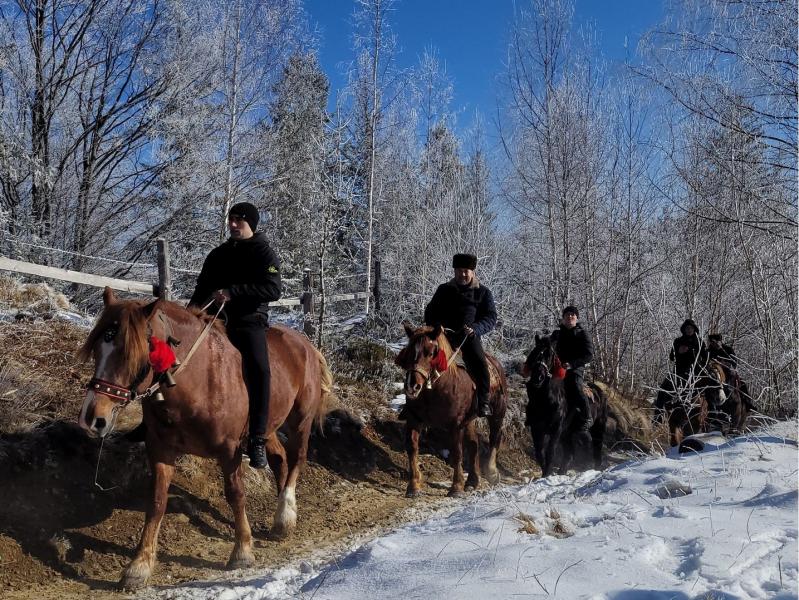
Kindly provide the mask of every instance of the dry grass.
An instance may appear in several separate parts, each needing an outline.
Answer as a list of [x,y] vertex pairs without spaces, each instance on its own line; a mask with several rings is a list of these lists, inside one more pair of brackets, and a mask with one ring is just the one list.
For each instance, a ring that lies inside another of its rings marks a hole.
[[5,276],[0,276],[0,306],[13,309],[23,309],[29,313],[43,313],[70,309],[70,303],[64,294],[56,292],[45,283],[23,283],[13,278]]
[[539,531],[532,517],[524,513],[519,513],[513,518],[520,523],[520,527],[517,530],[517,532],[522,533],[526,533],[531,535],[535,535],[539,533]]
[[83,392],[82,384],[91,377],[90,367],[79,362],[76,353],[86,336],[87,330],[68,323],[50,320],[46,321],[6,323],[1,325],[0,344],[0,409],[4,417],[0,423],[0,434],[28,430],[46,421],[59,419],[74,420],[78,414]]

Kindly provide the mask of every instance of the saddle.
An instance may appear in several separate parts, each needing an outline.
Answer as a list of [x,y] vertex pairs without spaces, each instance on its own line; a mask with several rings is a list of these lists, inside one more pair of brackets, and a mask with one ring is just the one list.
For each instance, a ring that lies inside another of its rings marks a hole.
[[[491,360],[486,359],[489,375],[489,387],[490,391],[494,391],[500,387],[500,378],[497,369]],[[468,374],[471,380],[473,389],[476,387],[473,376],[469,373],[462,356],[459,352],[454,361],[458,369],[463,369]]]

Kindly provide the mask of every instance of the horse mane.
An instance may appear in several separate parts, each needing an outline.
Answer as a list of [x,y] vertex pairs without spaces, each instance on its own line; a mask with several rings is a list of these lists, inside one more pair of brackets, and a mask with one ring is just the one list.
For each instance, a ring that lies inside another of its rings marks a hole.
[[135,301],[122,301],[105,307],[83,345],[78,352],[78,357],[85,362],[90,356],[95,345],[110,327],[117,325],[117,339],[122,340],[124,350],[125,362],[124,373],[129,379],[133,379],[149,358],[149,342],[147,334],[147,320],[142,310],[143,302]]

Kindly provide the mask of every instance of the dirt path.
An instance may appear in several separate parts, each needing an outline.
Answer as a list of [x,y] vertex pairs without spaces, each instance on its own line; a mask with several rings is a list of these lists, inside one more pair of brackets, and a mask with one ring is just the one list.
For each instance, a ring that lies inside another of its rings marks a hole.
[[[0,474],[0,598],[19,599],[127,598],[133,595],[114,590],[122,570],[131,559],[143,521],[147,475],[142,445],[118,441],[105,443],[98,477],[106,492],[93,485],[99,445],[69,424],[59,424],[3,445],[5,469]],[[346,427],[312,443],[311,460],[298,486],[299,521],[295,534],[286,541],[272,541],[267,536],[276,504],[272,474],[247,469],[247,512],[253,528],[258,569],[280,566],[325,551],[330,553],[359,538],[416,518],[451,501],[445,495],[451,472],[435,446],[427,445],[420,464],[428,484],[420,499],[405,499],[405,463],[400,422],[385,421],[359,431]],[[220,473],[212,462],[188,457],[182,461],[173,485],[159,540],[159,561],[150,583],[157,587],[222,576],[233,543],[232,517],[223,496]],[[514,479],[513,475],[533,466],[521,452],[501,454],[499,465],[507,484]]]

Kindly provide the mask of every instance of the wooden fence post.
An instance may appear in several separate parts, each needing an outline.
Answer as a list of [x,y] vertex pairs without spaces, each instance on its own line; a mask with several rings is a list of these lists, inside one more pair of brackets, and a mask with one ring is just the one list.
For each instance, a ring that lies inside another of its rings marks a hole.
[[165,300],[171,300],[171,284],[168,241],[163,238],[157,238],[157,244],[158,282],[158,297]]
[[380,310],[381,288],[381,261],[376,260],[374,264],[374,279],[373,294],[375,302],[375,310],[379,312]]
[[313,318],[314,308],[313,288],[312,281],[311,272],[309,268],[303,269],[303,292],[301,298],[303,308],[304,318],[303,328],[306,335],[313,340],[314,330]]

